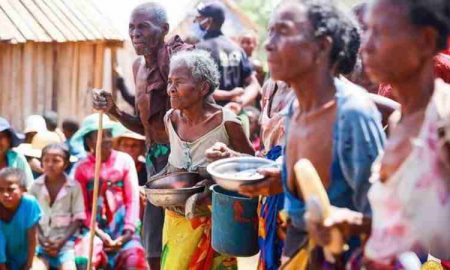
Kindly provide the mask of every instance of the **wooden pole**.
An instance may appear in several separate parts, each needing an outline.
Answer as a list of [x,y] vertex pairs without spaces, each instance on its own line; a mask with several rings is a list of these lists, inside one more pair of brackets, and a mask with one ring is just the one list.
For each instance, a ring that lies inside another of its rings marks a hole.
[[89,250],[88,265],[87,269],[90,270],[92,269],[92,265],[93,249],[95,235],[96,223],[97,208],[97,204],[99,185],[99,180],[101,164],[101,147],[102,143],[103,125],[103,112],[99,112],[98,128],[96,145],[95,160],[95,167],[94,184],[93,197],[91,214],[90,227]]

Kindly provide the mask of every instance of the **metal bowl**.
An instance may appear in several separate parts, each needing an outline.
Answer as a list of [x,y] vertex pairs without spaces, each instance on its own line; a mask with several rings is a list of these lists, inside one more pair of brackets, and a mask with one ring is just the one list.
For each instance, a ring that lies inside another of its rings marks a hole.
[[267,167],[276,167],[276,162],[267,159],[255,157],[235,157],[233,158],[228,158],[216,161],[208,165],[207,170],[217,184],[226,189],[232,191],[237,191],[242,184],[254,184],[260,182],[264,179],[264,176],[256,172],[258,168]]
[[179,172],[159,177],[147,183],[145,189],[147,198],[149,202],[156,206],[163,207],[184,206],[187,199],[194,194],[204,191],[204,186],[193,186],[197,183],[202,180],[201,176],[197,173]]

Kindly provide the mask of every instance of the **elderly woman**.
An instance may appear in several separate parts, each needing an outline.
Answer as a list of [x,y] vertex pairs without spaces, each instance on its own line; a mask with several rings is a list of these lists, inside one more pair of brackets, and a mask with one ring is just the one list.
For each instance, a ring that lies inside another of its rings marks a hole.
[[[210,96],[218,86],[219,76],[217,66],[207,52],[199,50],[181,52],[171,57],[167,91],[170,98],[171,109],[167,113],[164,120],[171,150],[167,167],[164,171],[168,173],[179,171],[202,172],[208,163],[204,152],[216,142],[221,142],[236,151],[250,154],[254,154],[251,144],[244,132],[240,122],[234,113],[210,102]],[[162,269],[236,269],[237,265],[235,259],[214,252],[211,246],[210,212],[207,203],[201,203],[195,210],[195,216],[191,219],[185,218],[184,213],[173,209],[166,211],[163,233],[163,240]]]
[[[96,219],[97,223],[93,262],[94,268],[113,269],[147,269],[147,263],[139,234],[138,226],[140,222],[139,215],[139,196],[138,179],[133,159],[126,153],[112,150],[112,137],[117,135],[122,131],[117,124],[113,122],[105,115],[103,119],[103,135],[101,147],[101,170],[99,182],[99,197],[97,203],[98,210]],[[81,262],[88,256],[88,231],[91,214],[93,195],[93,183],[95,171],[97,134],[98,130],[98,114],[94,114],[85,118],[81,127],[73,137],[74,142],[82,143],[88,153],[86,159],[80,161],[76,166],[74,178],[80,183],[86,208],[86,219],[83,230],[84,237],[76,243],[75,250],[78,257],[77,262]]]
[[[370,215],[370,208],[367,197],[367,191],[371,185],[368,180],[372,163],[381,151],[384,141],[384,135],[381,125],[381,116],[367,93],[355,85],[335,79],[336,70],[341,71],[348,50],[346,43],[353,31],[348,31],[348,18],[328,0],[314,1],[283,1],[273,14],[270,22],[268,38],[265,46],[268,54],[269,68],[273,79],[285,81],[291,86],[297,98],[297,106],[292,106],[289,111],[286,133],[287,141],[282,179],[285,198],[285,206],[291,222],[288,229],[284,252],[286,256],[291,258],[290,264],[302,269],[298,263],[304,263],[307,256],[318,255],[313,258],[323,258],[322,250],[318,248],[312,253],[307,252],[308,235],[304,218],[306,203],[302,198],[301,188],[297,183],[293,167],[299,159],[308,159],[315,167],[333,205],[355,209]],[[341,268],[347,259],[347,254],[334,260],[333,268]],[[345,239],[351,250],[361,245],[358,238]],[[312,269],[323,269],[324,265],[316,266]],[[319,260],[311,260],[322,264]]]
[[[258,269],[263,270],[279,269],[281,262],[281,257],[283,245],[281,226],[282,221],[278,213],[283,209],[284,199],[280,171],[276,169],[262,169],[258,172],[266,176],[266,180],[254,185],[245,185],[241,186],[239,192],[250,197],[257,197],[261,195],[258,212],[259,216],[259,238],[260,256],[258,265]],[[281,81],[274,81],[270,79],[264,84],[262,91],[262,114],[260,118],[261,130],[260,136],[263,146],[261,153],[264,157],[273,160],[280,159],[283,153],[285,129],[285,119],[284,115],[295,98],[295,94],[287,84]],[[207,151],[207,157],[212,160],[229,157],[243,156],[245,154],[234,151],[222,143],[217,143]]]
[[33,181],[33,175],[31,169],[28,164],[26,158],[21,154],[11,148],[16,147],[22,142],[18,135],[10,125],[6,119],[0,117],[0,169],[7,167],[14,167],[23,170],[26,176],[26,186],[29,187]]
[[[446,0],[429,1],[425,0],[412,1],[404,0],[376,0],[369,8],[367,16],[367,29],[362,50],[363,59],[369,78],[378,83],[389,83],[392,87],[394,96],[401,105],[401,110],[391,118],[390,135],[383,154],[374,164],[372,178],[373,185],[368,193],[373,212],[371,234],[365,249],[365,255],[369,269],[396,269],[400,254],[409,251],[415,251],[425,259],[428,253],[443,260],[443,264],[448,264],[450,245],[450,232],[447,227],[450,216],[450,146],[450,87],[440,80],[436,80],[433,71],[433,58],[442,50],[447,48],[448,44],[447,38],[450,32],[450,2]],[[354,223],[350,217],[353,213],[347,215],[331,219],[329,225],[339,226],[344,222]],[[367,226],[359,229],[369,233]]]

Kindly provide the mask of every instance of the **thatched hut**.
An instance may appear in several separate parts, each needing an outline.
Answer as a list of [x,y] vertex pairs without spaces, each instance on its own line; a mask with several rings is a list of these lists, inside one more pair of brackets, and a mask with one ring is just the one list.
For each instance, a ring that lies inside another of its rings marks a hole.
[[91,0],[1,0],[0,6],[0,116],[9,119],[16,128],[22,128],[24,119],[30,114],[41,113],[46,110],[53,110],[58,112],[61,119],[68,116],[80,118],[91,112],[88,90],[97,87],[110,86],[113,78],[112,67],[116,61],[116,48],[123,46],[123,38],[119,32],[111,26],[110,20],[103,15]]

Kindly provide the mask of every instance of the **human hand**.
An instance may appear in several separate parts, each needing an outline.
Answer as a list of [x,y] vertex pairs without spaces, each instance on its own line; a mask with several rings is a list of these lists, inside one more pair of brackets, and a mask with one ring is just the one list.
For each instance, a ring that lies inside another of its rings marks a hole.
[[115,240],[114,241],[114,245],[116,249],[119,249],[125,244],[132,239],[133,234],[134,233],[129,230],[124,230],[123,234],[120,236]]
[[64,245],[65,241],[62,239],[57,239],[53,241],[47,241],[47,245],[45,249],[46,252],[51,256],[57,256]]
[[340,208],[331,206],[331,208],[329,216],[323,220],[322,218],[316,216],[321,216],[321,213],[313,213],[314,210],[306,212],[305,217],[308,233],[311,239],[315,240],[316,243],[321,246],[326,246],[330,244],[333,239],[332,232],[333,230],[337,229],[340,233],[343,239],[348,239],[353,233],[355,227],[359,227],[363,226],[363,214],[346,208]]
[[223,143],[219,142],[216,142],[213,146],[206,150],[205,154],[208,161],[210,162],[225,158],[231,157],[232,153],[230,148],[228,148],[228,146]]
[[224,107],[230,110],[237,115],[242,111],[242,107],[239,103],[235,102],[230,102],[228,103],[224,106]]
[[262,168],[257,171],[260,175],[266,176],[264,180],[255,184],[240,185],[238,192],[248,197],[267,196],[279,194],[283,192],[283,189],[281,179],[281,170],[278,168]]
[[92,92],[92,100],[93,108],[96,110],[106,112],[110,112],[115,106],[111,92],[103,89],[93,89]]

